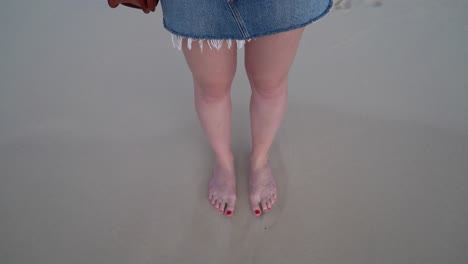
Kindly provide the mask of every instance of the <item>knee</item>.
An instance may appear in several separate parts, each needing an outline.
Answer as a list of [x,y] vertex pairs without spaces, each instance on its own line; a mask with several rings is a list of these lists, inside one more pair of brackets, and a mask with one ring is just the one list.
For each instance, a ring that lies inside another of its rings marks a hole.
[[251,88],[253,93],[264,98],[275,98],[279,96],[284,95],[287,89],[287,76],[280,78],[276,76],[257,77],[253,76],[249,77]]
[[231,87],[232,81],[226,78],[218,78],[220,77],[214,78],[210,78],[200,79],[195,82],[196,95],[205,101],[211,102],[215,102],[220,100],[224,98],[230,94]]

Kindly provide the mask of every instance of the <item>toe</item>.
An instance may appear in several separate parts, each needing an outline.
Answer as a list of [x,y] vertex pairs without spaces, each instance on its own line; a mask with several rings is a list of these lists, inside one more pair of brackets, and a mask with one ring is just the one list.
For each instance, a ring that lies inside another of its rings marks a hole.
[[212,197],[210,201],[213,206],[215,206],[216,201],[216,197]]
[[226,204],[223,200],[221,203],[220,201],[220,205],[219,208],[220,212],[224,213],[224,211]]
[[274,207],[273,206],[275,202],[273,198],[271,198],[270,201],[270,207]]
[[254,204],[252,208],[253,211],[256,216],[260,216],[261,214],[261,209],[259,205],[260,204]]
[[209,197],[209,201],[213,206],[214,202],[214,199],[212,195],[210,195]]
[[266,203],[266,200],[264,200],[264,202],[263,200],[261,204],[263,212],[267,212],[268,210]]
[[226,210],[225,212],[227,216],[231,216],[233,214],[235,205],[235,200],[233,199],[231,199],[227,202],[226,206]]
[[267,200],[266,202],[267,210],[269,211],[271,208],[272,207],[271,200]]
[[230,204],[228,204],[226,208],[226,212],[224,213],[228,216],[231,216],[233,214],[234,210],[234,206]]
[[250,196],[249,199],[252,211],[254,215],[259,216],[261,215],[260,201],[259,197],[255,196]]

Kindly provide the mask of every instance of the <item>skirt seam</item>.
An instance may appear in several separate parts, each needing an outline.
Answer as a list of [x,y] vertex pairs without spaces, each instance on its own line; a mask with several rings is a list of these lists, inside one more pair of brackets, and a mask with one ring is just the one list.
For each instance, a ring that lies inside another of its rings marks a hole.
[[244,22],[239,12],[235,6],[231,4],[233,3],[232,1],[228,1],[227,4],[228,5],[236,23],[243,36],[243,38],[248,38],[249,36],[249,34]]

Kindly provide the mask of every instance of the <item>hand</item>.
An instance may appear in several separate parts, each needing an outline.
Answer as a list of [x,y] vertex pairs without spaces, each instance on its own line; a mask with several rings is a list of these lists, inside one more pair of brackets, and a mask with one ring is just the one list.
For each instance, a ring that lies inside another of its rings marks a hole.
[[123,4],[129,6],[141,9],[144,13],[155,12],[155,9],[157,4],[157,0],[108,0],[108,3],[111,8],[116,8],[119,4]]

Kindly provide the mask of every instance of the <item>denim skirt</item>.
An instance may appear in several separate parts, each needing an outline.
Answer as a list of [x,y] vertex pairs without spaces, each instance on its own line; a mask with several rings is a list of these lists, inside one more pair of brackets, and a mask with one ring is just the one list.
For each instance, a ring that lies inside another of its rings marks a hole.
[[250,41],[260,37],[290,30],[305,26],[319,19],[329,12],[334,0],[160,0],[163,17],[163,26],[170,34],[174,48],[181,50],[183,38],[187,38],[186,45],[190,50],[193,42],[197,43],[202,50],[204,40],[210,48],[220,49],[225,42],[229,49],[235,40],[238,49],[243,47],[246,41]]

